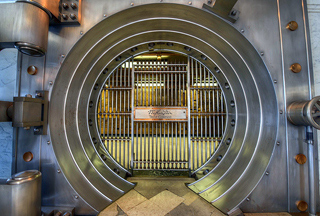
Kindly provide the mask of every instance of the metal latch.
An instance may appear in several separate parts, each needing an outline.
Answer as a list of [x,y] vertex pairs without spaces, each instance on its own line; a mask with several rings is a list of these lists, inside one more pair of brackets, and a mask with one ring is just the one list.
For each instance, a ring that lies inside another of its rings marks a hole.
[[20,127],[27,128],[34,127],[34,135],[46,135],[47,133],[48,106],[48,91],[36,91],[36,98],[28,97],[14,97],[13,108],[12,127]]

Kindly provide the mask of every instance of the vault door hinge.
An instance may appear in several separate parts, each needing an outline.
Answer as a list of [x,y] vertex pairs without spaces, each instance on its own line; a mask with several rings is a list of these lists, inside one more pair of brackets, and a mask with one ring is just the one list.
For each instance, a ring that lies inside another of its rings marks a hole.
[[27,128],[34,127],[34,135],[47,135],[47,128],[48,106],[48,91],[36,91],[36,97],[34,98],[30,95],[23,97],[14,97],[13,107],[12,126],[15,127],[20,127]]

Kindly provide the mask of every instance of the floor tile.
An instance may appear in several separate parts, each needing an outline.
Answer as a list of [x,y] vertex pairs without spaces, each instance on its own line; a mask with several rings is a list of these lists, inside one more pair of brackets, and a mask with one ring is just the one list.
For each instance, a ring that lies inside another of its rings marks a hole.
[[126,212],[128,216],[163,216],[167,213],[161,207],[155,204],[149,200],[143,202],[135,207]]
[[106,208],[101,212],[100,212],[98,216],[117,216],[118,214],[117,205],[115,202],[113,203]]
[[173,209],[177,207],[179,205],[184,201],[184,198],[178,196],[167,190],[166,190],[162,192],[150,199],[150,202],[152,202],[157,205],[159,205],[165,212],[166,210],[165,214],[169,212]]
[[182,197],[185,199],[183,203],[188,206],[197,199],[199,198],[200,200],[200,197],[196,194],[195,193],[190,191],[191,192],[189,192]]
[[146,198],[137,192],[137,191],[133,189],[128,192],[128,193],[123,196],[118,200],[116,202],[123,211],[126,212],[132,208],[147,200],[147,198]]

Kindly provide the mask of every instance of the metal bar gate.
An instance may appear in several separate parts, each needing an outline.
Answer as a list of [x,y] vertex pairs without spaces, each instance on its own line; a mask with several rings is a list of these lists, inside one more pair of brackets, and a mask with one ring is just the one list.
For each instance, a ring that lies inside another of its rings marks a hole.
[[98,111],[98,120],[101,133],[101,139],[109,153],[123,166],[127,169],[140,170],[195,170],[205,163],[214,152],[219,144],[224,133],[226,117],[225,102],[223,93],[212,73],[203,65],[196,60],[189,58],[182,62],[155,61],[136,61],[132,59],[120,66],[107,80],[101,93]]

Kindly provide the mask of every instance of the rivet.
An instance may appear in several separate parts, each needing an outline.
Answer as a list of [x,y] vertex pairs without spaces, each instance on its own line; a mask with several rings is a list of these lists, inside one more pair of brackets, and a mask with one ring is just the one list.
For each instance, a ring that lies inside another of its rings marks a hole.
[[115,57],[117,58],[114,60],[119,61],[121,60],[121,56],[117,56],[119,57]]
[[216,73],[220,73],[220,69],[217,67],[215,67],[215,69]]
[[300,200],[301,201],[297,201],[296,204],[298,210],[302,212],[304,212],[308,209],[308,205],[307,202]]
[[67,19],[69,18],[67,14],[62,14],[62,18],[65,20],[69,20]]
[[92,140],[95,145],[96,143],[97,145],[98,141],[97,139],[93,137]]
[[94,87],[94,90],[97,90],[99,88],[99,84],[97,82]]
[[71,8],[75,10],[76,8],[77,10],[77,4],[73,3],[71,3]]
[[89,126],[92,126],[93,124],[93,122],[90,118],[89,120]]
[[80,35],[83,35],[83,31],[80,31]]
[[192,2],[187,3],[190,5],[192,5]]
[[295,63],[290,66],[290,70],[295,73],[297,73],[301,72],[302,68],[300,64],[299,63]]
[[281,114],[283,114],[283,111],[281,110],[278,112]]
[[77,199],[80,197],[76,195],[75,194],[74,198]]
[[263,56],[264,56],[264,52],[261,52],[260,55]]
[[42,97],[42,94],[39,92],[37,92],[36,95],[36,97]]
[[27,152],[23,154],[23,159],[25,162],[29,162],[32,161],[33,157],[33,156],[32,152]]
[[30,130],[30,127],[24,127],[24,130]]
[[201,55],[201,57],[203,60],[207,60],[207,57],[205,55]]
[[185,46],[184,49],[189,52],[191,51],[191,48],[187,46]]
[[280,143],[281,142],[276,142],[276,146],[277,144],[279,147]]
[[70,14],[70,18],[73,20],[76,20],[77,18],[78,17],[74,14]]
[[61,173],[61,170],[59,169],[58,168],[57,173]]
[[246,201],[250,201],[250,198],[248,197],[247,196]]
[[231,16],[234,16],[238,13],[236,12],[238,11],[234,10],[232,11],[231,12]]
[[104,14],[103,13],[103,17],[106,17],[108,15]]
[[235,126],[235,120],[233,118],[231,121],[231,126]]
[[243,33],[246,31],[243,29],[241,29],[240,32]]
[[108,68],[105,68],[102,73],[105,74],[108,72]]
[[69,7],[70,6],[66,3],[63,3],[62,5],[65,10],[67,10]]
[[32,75],[36,75],[38,71],[37,67],[32,65],[33,66],[29,66],[27,69],[28,74]]
[[101,154],[101,157],[104,161],[108,159],[107,158],[104,154]]
[[230,102],[230,106],[233,107],[235,107],[235,103],[232,99]]
[[293,21],[292,21],[288,23],[286,27],[288,29],[292,31],[294,31],[298,29],[298,25],[297,22]]
[[230,89],[230,87],[228,83],[225,83],[225,87],[226,89]]
[[40,132],[40,129],[38,128],[34,128],[34,132],[36,133]]
[[272,81],[275,83],[277,83],[277,80]]
[[129,4],[132,6],[134,6],[134,3]]
[[30,98],[32,98],[32,95],[31,94],[27,94],[26,96],[25,94],[25,97]]
[[267,171],[265,174],[268,176],[270,173]]
[[226,141],[226,145],[230,145],[231,141],[231,138],[228,138]]
[[295,156],[295,159],[297,163],[302,165],[306,163],[307,161],[307,157],[303,154],[299,154]]
[[168,46],[170,47],[173,46],[173,43],[168,42],[167,45]]
[[134,52],[138,50],[138,49],[139,48],[135,47],[130,50],[133,52]]
[[217,158],[218,163],[220,160],[221,162],[221,160],[223,156],[221,155],[220,154]]
[[47,144],[50,145],[52,143],[49,141],[47,141]]
[[203,175],[205,175],[209,173],[209,169],[207,169],[203,171]]
[[89,103],[89,107],[92,108],[93,106],[93,101],[90,101]]
[[61,58],[65,58],[65,55],[63,54],[62,53]]
[[49,85],[53,85],[53,82],[51,81],[49,81]]

